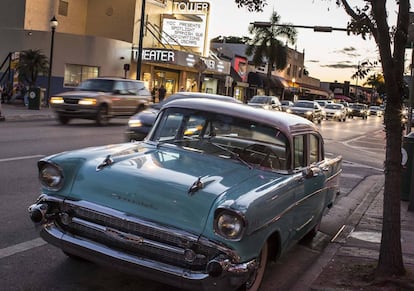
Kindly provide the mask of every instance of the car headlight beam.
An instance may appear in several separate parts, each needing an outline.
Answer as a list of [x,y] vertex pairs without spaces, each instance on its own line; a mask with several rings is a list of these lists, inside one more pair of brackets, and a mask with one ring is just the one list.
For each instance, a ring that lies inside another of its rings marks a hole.
[[97,100],[94,98],[82,98],[84,99],[80,99],[78,103],[80,105],[95,105],[97,104]]
[[245,222],[242,216],[232,211],[226,210],[222,210],[216,214],[214,222],[214,228],[217,234],[227,239],[232,240],[238,240],[241,238],[245,228]]
[[141,127],[143,125],[140,119],[130,119],[128,122],[128,126],[132,128]]

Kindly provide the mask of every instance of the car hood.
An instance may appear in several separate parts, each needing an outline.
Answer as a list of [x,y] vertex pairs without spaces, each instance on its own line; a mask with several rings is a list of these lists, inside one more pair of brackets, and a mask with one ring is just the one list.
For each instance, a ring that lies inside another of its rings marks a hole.
[[326,109],[325,107],[324,111],[328,113],[332,113],[341,112],[343,111],[339,109]]
[[[76,200],[84,200],[114,209],[147,220],[184,229],[193,233],[201,234],[208,218],[211,210],[217,199],[226,200],[224,196],[234,188],[250,191],[247,187],[258,187],[256,186],[240,186],[251,177],[254,170],[239,162],[193,152],[169,145],[154,146],[147,143],[128,144],[91,148],[70,152],[53,157],[50,161],[59,165],[65,171],[71,165],[76,165],[76,170],[72,169],[68,172],[77,172],[71,176],[67,174],[68,184],[60,193],[53,194]],[[191,186],[197,185],[201,181],[202,187],[194,187],[194,191],[190,191]],[[105,159],[113,161],[103,166]],[[101,169],[97,170],[98,165],[102,165]]]
[[154,124],[156,118],[158,113],[159,113],[159,110],[154,108],[148,108],[130,117],[131,120],[140,120],[145,124]]
[[290,109],[293,113],[294,112],[302,113],[310,111],[314,111],[314,109],[313,108],[299,107],[290,107]]

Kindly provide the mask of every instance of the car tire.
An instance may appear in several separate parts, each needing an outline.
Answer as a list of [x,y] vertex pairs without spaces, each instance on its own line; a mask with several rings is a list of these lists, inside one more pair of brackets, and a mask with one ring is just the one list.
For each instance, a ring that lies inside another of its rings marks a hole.
[[106,105],[101,105],[98,110],[95,121],[98,125],[103,126],[107,125],[109,123],[108,108]]
[[68,124],[71,118],[64,116],[60,115],[59,114],[57,118],[60,124],[64,125]]
[[321,124],[322,120],[322,118],[319,118],[317,121],[318,124]]
[[237,291],[258,291],[262,282],[265,272],[267,264],[268,254],[268,243],[266,242],[263,247],[258,258],[258,262],[259,266],[258,267],[254,272],[246,283],[239,288],[238,287]]

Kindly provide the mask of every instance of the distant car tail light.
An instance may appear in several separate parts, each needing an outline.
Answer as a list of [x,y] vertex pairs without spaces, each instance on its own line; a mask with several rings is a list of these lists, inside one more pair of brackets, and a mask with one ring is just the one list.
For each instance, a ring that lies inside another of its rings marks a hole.
[[50,103],[53,104],[62,104],[64,103],[64,99],[62,97],[58,97],[54,96],[52,98],[51,96]]
[[95,105],[97,104],[97,100],[93,98],[86,98],[79,100],[78,104],[81,105]]

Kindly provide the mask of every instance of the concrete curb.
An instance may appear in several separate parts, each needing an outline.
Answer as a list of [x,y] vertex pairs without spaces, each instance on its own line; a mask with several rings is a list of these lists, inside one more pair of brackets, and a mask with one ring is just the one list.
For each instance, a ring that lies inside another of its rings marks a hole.
[[350,232],[352,232],[376,197],[383,193],[384,179],[383,175],[368,176],[360,183],[345,197],[344,197],[335,204],[324,217],[322,223],[320,231],[328,234],[333,238],[329,244],[301,278],[299,278],[294,286],[289,290],[327,290],[320,286],[313,286],[313,283],[323,271],[325,267],[337,253],[343,243],[345,243]]

